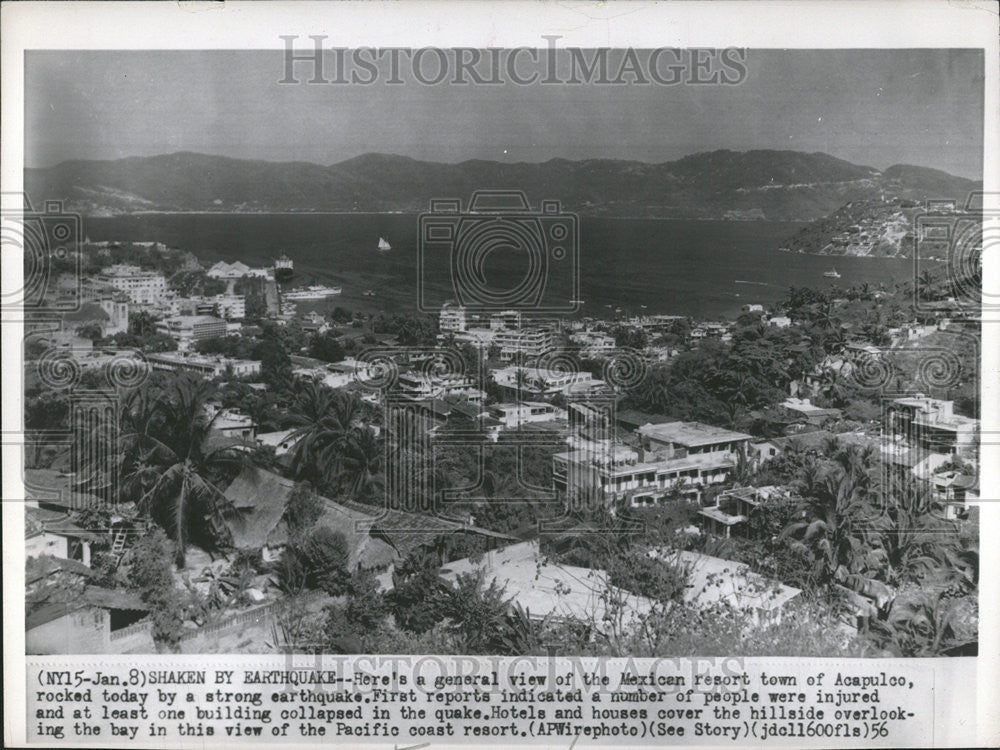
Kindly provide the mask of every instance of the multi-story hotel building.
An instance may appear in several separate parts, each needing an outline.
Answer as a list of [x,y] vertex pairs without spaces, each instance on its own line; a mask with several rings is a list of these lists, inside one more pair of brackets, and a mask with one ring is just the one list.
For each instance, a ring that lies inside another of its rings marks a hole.
[[101,283],[106,284],[128,296],[131,302],[138,304],[151,305],[159,303],[167,294],[167,285],[165,277],[156,271],[146,271],[137,266],[121,264],[116,264],[103,269],[97,279]]

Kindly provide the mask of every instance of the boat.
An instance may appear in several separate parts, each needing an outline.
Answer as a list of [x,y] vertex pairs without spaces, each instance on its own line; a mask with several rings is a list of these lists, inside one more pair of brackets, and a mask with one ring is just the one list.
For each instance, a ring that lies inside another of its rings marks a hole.
[[294,263],[287,255],[283,254],[280,258],[276,259],[274,263],[274,272],[275,280],[281,282],[291,279],[294,275]]
[[834,268],[830,270],[823,273],[823,276],[827,278],[841,278],[841,274]]
[[363,292],[363,296],[369,297],[373,297],[375,296],[375,292],[370,289]]
[[384,238],[380,236],[377,248],[381,252],[388,251],[392,249],[390,243]]
[[573,305],[581,305],[585,304],[585,301],[581,299],[572,299],[568,302]]
[[308,287],[295,289],[282,293],[282,297],[287,300],[311,300],[322,299],[329,296],[338,295],[342,293],[342,287],[316,286],[310,286]]

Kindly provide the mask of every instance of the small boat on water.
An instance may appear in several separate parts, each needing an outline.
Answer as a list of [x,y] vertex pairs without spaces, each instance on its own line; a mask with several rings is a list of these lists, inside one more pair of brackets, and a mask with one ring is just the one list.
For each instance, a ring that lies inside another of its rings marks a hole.
[[380,236],[377,248],[378,251],[383,252],[391,250],[392,248],[389,242],[385,238]]
[[287,300],[311,300],[322,299],[329,296],[338,295],[342,293],[342,287],[316,286],[307,286],[309,287],[295,289],[282,293],[283,298]]
[[363,296],[369,297],[373,297],[375,296],[375,292],[370,289],[363,292]]
[[823,276],[827,278],[841,278],[841,274],[834,268],[830,270],[823,273]]

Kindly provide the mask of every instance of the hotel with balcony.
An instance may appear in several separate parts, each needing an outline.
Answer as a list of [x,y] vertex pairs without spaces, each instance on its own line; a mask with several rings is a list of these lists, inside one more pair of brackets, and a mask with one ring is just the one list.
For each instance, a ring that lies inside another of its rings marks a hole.
[[553,480],[555,489],[566,493],[568,498],[589,497],[602,501],[607,505],[650,506],[676,494],[699,500],[706,486],[727,482],[736,466],[737,452],[749,445],[752,436],[697,423],[673,422],[657,425],[647,425],[639,430],[640,446],[636,450],[612,440],[569,440],[576,448],[553,456]]

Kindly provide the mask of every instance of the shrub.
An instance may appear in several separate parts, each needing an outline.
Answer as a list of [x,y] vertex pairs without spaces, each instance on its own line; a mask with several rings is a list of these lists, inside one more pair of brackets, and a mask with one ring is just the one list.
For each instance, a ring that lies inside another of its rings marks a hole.
[[159,648],[174,649],[182,636],[185,609],[181,594],[177,588],[172,569],[175,547],[161,528],[155,528],[139,540],[129,552],[127,579],[128,583],[150,607],[150,614],[153,624],[153,638]]
[[325,526],[320,526],[311,532],[304,541],[302,556],[309,585],[321,587],[333,595],[344,593],[349,575],[347,570],[348,560],[348,545],[344,535]]

